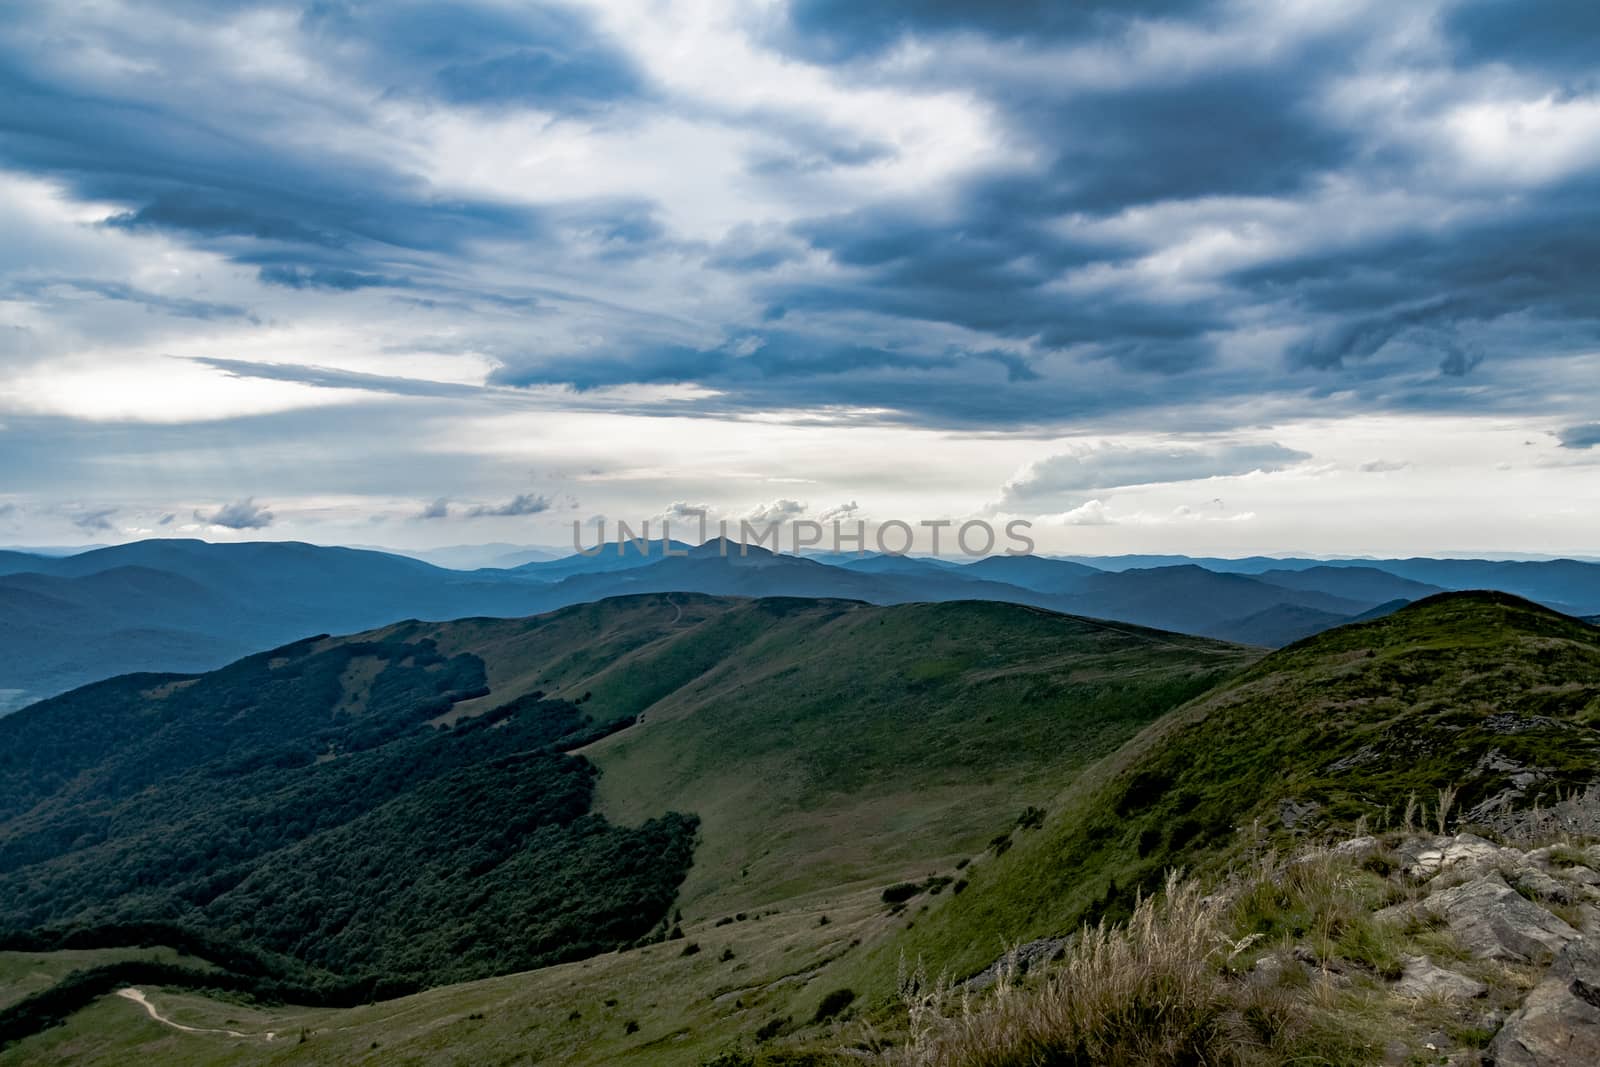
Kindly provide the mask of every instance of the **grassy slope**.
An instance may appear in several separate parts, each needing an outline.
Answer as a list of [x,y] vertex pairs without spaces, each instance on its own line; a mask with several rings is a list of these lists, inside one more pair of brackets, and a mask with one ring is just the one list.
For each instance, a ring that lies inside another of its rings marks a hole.
[[[741,1035],[747,1036],[775,1016],[807,1016],[829,983],[830,960],[855,953],[850,942],[884,935],[887,918],[875,892],[819,907],[798,908],[730,924],[686,923],[686,939],[531,972],[431,990],[417,995],[347,1010],[244,1006],[175,990],[144,989],[163,1015],[190,1027],[279,1035],[273,1040],[179,1033],[149,1022],[142,1009],[117,997],[105,997],[61,1026],[0,1052],[0,1067],[57,1062],[114,1067],[136,1062],[157,1062],[178,1067],[232,1064],[386,1065],[621,1064],[648,1067],[699,1064]],[[698,944],[698,953],[684,958],[683,946]]]
[[446,624],[408,624],[407,637],[433,636],[444,655],[470,650],[486,662],[491,695],[455,706],[449,718],[471,715],[535,689],[576,701],[599,722],[640,715],[642,722],[582,750],[602,770],[596,810],[628,824],[673,809],[702,817],[702,839],[680,901],[687,913],[709,915],[872,880],[886,881],[963,855],[1006,827],[1024,806],[1050,798],[1082,767],[1113,750],[1148,722],[1250,663],[1259,653],[1201,639],[1063,616],[1026,606],[980,602],[888,606],[781,598],[741,601],[687,593],[620,598],[568,608],[529,620],[478,619]]
[[[603,810],[616,817],[686,805],[706,818],[692,881],[684,893],[685,931],[705,951],[682,959],[678,942],[525,975],[433,991],[416,998],[347,1013],[275,1012],[269,1029],[319,1028],[347,1035],[327,1062],[343,1062],[377,1039],[395,1063],[458,1043],[463,1062],[495,1062],[499,1052],[553,1041],[584,1049],[587,1062],[688,1063],[776,1015],[808,1016],[838,970],[900,922],[877,899],[882,885],[902,874],[952,873],[954,861],[1011,823],[1024,803],[1053,795],[1074,773],[1171,707],[1252,661],[1257,653],[1204,640],[1074,619],[1024,607],[979,603],[876,607],[857,603],[780,600],[745,602],[667,593],[571,608],[532,620],[473,620],[452,624],[404,624],[405,637],[435,636],[444,655],[470,650],[484,659],[492,694],[452,709],[452,716],[484,710],[535,688],[577,700],[598,720],[643,713],[643,722],[585,750],[601,766]],[[84,1062],[114,1062],[129,1053],[121,1030],[98,1036],[85,1020],[123,1018],[172,1061],[170,1034],[150,1031],[131,1004],[101,1003],[65,1028],[26,1042],[42,1060],[71,1052]],[[288,1050],[185,1034],[197,1062],[228,1062],[246,1052],[276,1056]],[[213,1026],[240,1009],[194,997],[183,998]],[[418,1026],[398,1037],[384,1010],[414,1004]],[[715,919],[771,901],[763,919],[716,926]],[[443,1030],[450,1017],[482,1011],[485,1026]],[[642,1024],[636,1035],[622,1034],[623,1011]],[[567,1021],[575,1003],[585,1019]]]
[[71,972],[129,960],[144,960],[202,968],[208,965],[192,956],[185,956],[167,947],[99,949],[73,949],[48,952],[0,951],[0,1009],[6,1008],[55,984]]
[[901,950],[962,974],[990,962],[997,944],[1068,930],[1109,903],[1113,915],[1127,908],[1133,887],[1152,886],[1169,866],[1220,865],[1251,833],[1284,834],[1283,801],[1317,804],[1313,825],[1348,824],[1364,815],[1375,825],[1395,825],[1410,793],[1433,806],[1438,788],[1460,786],[1457,811],[1464,811],[1510,784],[1500,759],[1543,771],[1545,793],[1593,780],[1600,748],[1600,631],[1506,594],[1458,593],[1435,596],[1380,620],[1340,628],[1273,653],[1242,675],[1159,723],[1062,793],[1042,830],[1020,836],[1018,847],[972,866],[970,889],[858,965],[857,981],[883,981]]
[[[693,810],[702,817],[702,841],[681,901],[697,914],[757,905],[872,879],[891,880],[964,855],[1010,823],[1026,804],[1046,799],[1088,762],[1112,750],[1145,723],[1249,661],[1250,654],[1207,641],[1104,626],[1019,606],[969,602],[882,608],[760,601],[720,625],[754,637],[649,709],[643,722],[585,751],[602,769],[598,808],[615,820],[668,810]],[[634,684],[629,671],[596,682],[594,703],[604,707],[615,683],[625,690]],[[674,650],[674,657],[701,663],[688,649]]]

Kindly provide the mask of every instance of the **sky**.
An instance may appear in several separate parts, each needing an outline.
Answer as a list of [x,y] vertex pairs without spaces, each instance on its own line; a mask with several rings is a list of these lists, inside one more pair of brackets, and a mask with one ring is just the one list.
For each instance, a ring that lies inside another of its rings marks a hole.
[[0,25],[0,544],[67,545],[170,536],[382,545],[571,544],[574,524],[660,522],[702,508],[713,517],[832,521],[1030,520],[1040,552],[1407,555],[1473,552],[1600,555],[1600,11],[1592,0],[1082,0],[1078,2],[627,0],[592,4],[87,0],[11,7]]

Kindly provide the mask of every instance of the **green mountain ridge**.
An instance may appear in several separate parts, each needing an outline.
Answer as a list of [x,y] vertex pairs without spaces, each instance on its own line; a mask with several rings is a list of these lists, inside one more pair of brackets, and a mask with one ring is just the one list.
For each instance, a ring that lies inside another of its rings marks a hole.
[[[1169,868],[1209,868],[1224,862],[1248,841],[1304,835],[1324,828],[1398,824],[1409,798],[1436,808],[1439,789],[1454,789],[1453,810],[1483,818],[1587,785],[1600,776],[1600,630],[1505,593],[1438,594],[1379,619],[1340,627],[1269,654],[1236,677],[1157,723],[1056,797],[1042,830],[1017,836],[1016,848],[973,867],[969,890],[894,944],[892,952],[925,953],[960,972],[986,965],[994,943],[1061,933],[1097,916],[1125,914],[1136,893],[1152,891]],[[1531,773],[1535,783],[1520,787],[1512,776]]]
[[[1232,646],[985,602],[879,607],[848,601],[723,599],[671,593],[602,601],[529,619],[400,624],[349,638],[311,638],[201,676],[133,675],[89,686],[0,719],[0,930],[162,921],[299,961],[312,981],[371,977],[400,988],[498,974],[632,944],[665,922],[684,874],[694,871],[679,906],[714,898],[740,907],[856,879],[894,876],[982,840],[1023,796],[1049,796],[1070,773],[1255,656]],[[908,794],[925,793],[920,826],[907,826],[898,809]],[[777,872],[808,870],[803,886]]]

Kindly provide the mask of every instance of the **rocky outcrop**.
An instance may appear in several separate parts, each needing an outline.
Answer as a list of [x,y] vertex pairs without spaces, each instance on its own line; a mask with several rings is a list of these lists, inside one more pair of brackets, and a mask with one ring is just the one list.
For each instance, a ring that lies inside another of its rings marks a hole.
[[1552,957],[1581,936],[1578,931],[1550,912],[1525,898],[1496,873],[1433,894],[1421,901],[1421,908],[1444,921],[1463,949],[1480,959],[1520,962],[1541,962]]
[[1523,862],[1523,854],[1514,849],[1508,849],[1473,834],[1462,834],[1452,837],[1419,838],[1402,844],[1398,850],[1402,858],[1405,872],[1415,878],[1428,878],[1454,868],[1469,870],[1481,870],[1503,863],[1514,864]]
[[1510,1017],[1492,1043],[1486,1061],[1497,1067],[1593,1067],[1600,1062],[1600,950],[1584,939],[1567,943],[1541,982],[1529,993],[1521,1008]]
[[[1509,1018],[1494,1010],[1487,983],[1421,956],[1405,956],[1401,976],[1391,987],[1396,996],[1455,1004],[1458,1017],[1495,1036],[1479,1062],[1469,1050],[1457,1049],[1446,1058],[1450,1063],[1480,1062],[1490,1067],[1600,1067],[1600,875],[1580,858],[1600,866],[1600,850],[1575,851],[1568,845],[1523,851],[1468,834],[1412,838],[1393,847],[1417,898],[1379,911],[1378,918],[1393,921],[1427,919],[1447,927],[1457,947],[1477,961],[1493,962],[1512,969],[1535,984]],[[1459,965],[1493,981],[1480,962]],[[1371,848],[1363,838],[1348,854],[1361,857]],[[1448,1043],[1439,1034],[1439,1044],[1427,1047],[1443,1049]]]
[[1575,885],[1570,881],[1556,878],[1537,867],[1528,866],[1514,869],[1510,878],[1511,885],[1521,893],[1533,900],[1558,904],[1573,904]]
[[1046,938],[1020,945],[977,974],[966,980],[966,986],[974,992],[985,990],[999,981],[1003,974],[1010,978],[1021,977],[1043,964],[1060,958],[1066,946],[1065,938]]
[[1403,959],[1403,974],[1393,989],[1399,995],[1418,998],[1432,997],[1447,1000],[1468,1000],[1483,996],[1488,992],[1488,985],[1455,971],[1438,966],[1426,957],[1408,956]]

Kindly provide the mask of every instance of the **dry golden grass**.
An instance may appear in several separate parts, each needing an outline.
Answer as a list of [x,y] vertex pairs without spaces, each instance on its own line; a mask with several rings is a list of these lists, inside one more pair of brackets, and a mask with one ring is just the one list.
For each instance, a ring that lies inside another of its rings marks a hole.
[[927,989],[921,975],[908,975],[901,984],[910,1020],[910,1042],[887,1055],[888,1062],[905,1067],[1003,1067],[1027,1064],[1157,1065],[1221,1062],[1229,1041],[1225,1019],[1229,1005],[1220,984],[1218,962],[1246,947],[1229,941],[1223,930],[1224,905],[1219,899],[1203,897],[1198,884],[1172,876],[1163,894],[1140,902],[1127,925],[1086,928],[1067,945],[1064,957],[1041,984],[1028,990],[1016,985],[1012,967],[1004,967],[995,991],[978,1003],[970,993],[954,991],[942,982]]
[[1398,872],[1397,856],[1380,847],[1358,856],[1313,848],[1290,858],[1266,850],[1207,893],[1200,882],[1170,874],[1162,893],[1139,901],[1126,924],[1086,927],[1066,943],[1061,958],[1041,974],[1018,977],[1014,954],[1002,963],[995,987],[980,993],[943,979],[930,985],[920,968],[901,976],[902,1020],[892,1037],[870,1042],[885,1067],[1255,1067],[1291,1064],[1353,1065],[1428,1053],[1430,1036],[1449,1032],[1470,1059],[1482,1039],[1472,1007],[1395,993],[1406,956],[1430,956],[1490,983],[1489,1003],[1514,1003],[1525,976],[1471,960],[1440,929],[1379,919],[1379,909],[1424,891]]

